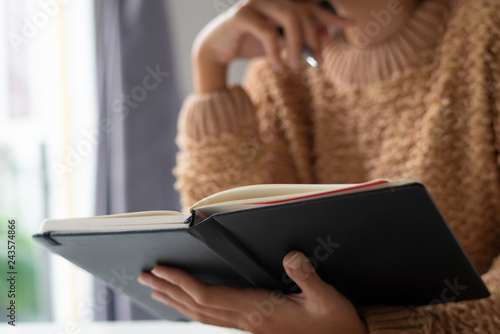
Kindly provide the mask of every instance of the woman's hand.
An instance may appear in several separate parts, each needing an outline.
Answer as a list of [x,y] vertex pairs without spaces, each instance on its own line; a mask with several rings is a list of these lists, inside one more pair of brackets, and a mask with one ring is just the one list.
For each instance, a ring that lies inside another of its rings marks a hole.
[[[320,35],[322,30],[318,30],[318,25],[345,28],[353,22],[340,18],[335,14],[316,5],[319,0],[242,0],[231,8],[211,21],[200,33],[195,42],[193,49],[196,88],[199,93],[225,88],[226,84],[226,70],[229,63],[236,58],[249,58],[266,55],[276,70],[281,70],[283,66],[280,56],[281,49],[286,49],[288,64],[293,67],[297,66],[300,62],[302,48],[306,45],[319,61],[321,57]],[[284,36],[279,34],[278,27],[283,28]]]
[[283,261],[285,270],[289,276],[303,291],[299,294],[284,295],[262,289],[240,289],[206,284],[181,270],[157,265],[152,271],[153,274],[143,273],[139,278],[139,282],[154,289],[151,297],[161,302],[174,307],[186,315],[202,323],[240,329],[255,333],[313,333],[317,334],[326,333],[367,333],[367,329],[359,317],[353,305],[333,287],[320,279],[309,261],[302,253],[294,251],[286,255]]

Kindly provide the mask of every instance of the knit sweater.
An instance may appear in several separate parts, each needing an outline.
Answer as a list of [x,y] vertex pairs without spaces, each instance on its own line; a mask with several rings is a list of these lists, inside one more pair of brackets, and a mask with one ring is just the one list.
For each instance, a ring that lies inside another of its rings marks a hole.
[[427,188],[491,292],[491,297],[480,300],[419,307],[370,307],[359,310],[371,333],[500,333],[500,18],[500,0],[424,0],[398,32],[375,45],[362,48],[351,47],[338,33],[323,50],[324,63],[319,71],[307,66],[276,73],[265,59],[256,59],[250,67],[243,85],[202,95],[193,94],[187,98],[180,113],[177,143],[180,148],[175,173],[184,209],[211,193],[238,186],[262,183],[357,183],[379,178],[395,179],[417,177]]

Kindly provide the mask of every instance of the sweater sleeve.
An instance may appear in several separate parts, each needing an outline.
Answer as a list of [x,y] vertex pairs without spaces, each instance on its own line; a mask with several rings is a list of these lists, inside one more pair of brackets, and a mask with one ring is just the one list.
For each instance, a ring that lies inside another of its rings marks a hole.
[[229,89],[200,95],[191,95],[185,100],[179,116],[176,142],[179,148],[176,167],[173,172],[177,179],[175,187],[180,193],[182,206],[184,212],[197,201],[216,192],[238,186],[252,184],[264,183],[266,176],[263,146],[259,138],[257,119],[255,109],[249,97],[243,88],[238,85]]
[[[496,256],[488,272],[481,276],[492,295],[488,298],[479,300],[412,308],[390,307],[377,307],[360,310],[361,315],[367,324],[370,333],[386,334],[443,333],[500,333],[500,255]],[[495,136],[494,143],[497,154],[498,171],[497,175],[500,175],[500,17],[497,10],[494,15],[496,22],[491,22],[488,26],[491,31],[491,37],[490,48],[487,53],[488,74],[486,84],[492,112],[493,128]],[[496,234],[497,255],[500,251],[500,211],[497,209],[497,230],[490,232]],[[500,7],[497,2],[495,6]],[[500,178],[498,182],[500,188]]]

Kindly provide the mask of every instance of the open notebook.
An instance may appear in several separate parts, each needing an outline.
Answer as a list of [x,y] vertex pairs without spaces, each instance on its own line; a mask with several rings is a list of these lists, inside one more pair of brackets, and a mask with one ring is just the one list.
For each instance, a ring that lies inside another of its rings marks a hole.
[[[289,293],[298,292],[297,287],[283,273],[282,259],[291,250],[298,250],[310,257],[322,279],[334,286],[356,306],[384,304],[389,305],[422,305],[449,302],[441,297],[444,288],[453,282],[468,287],[452,301],[476,299],[489,296],[489,292],[440,212],[424,185],[412,178],[394,182],[379,180],[358,184],[336,185],[257,185],[232,189],[209,196],[192,206],[190,215],[167,211],[140,212],[97,217],[43,221],[40,233],[33,235],[36,241],[123,292],[160,317],[173,320],[186,320],[177,311],[150,298],[151,290],[136,282],[135,277],[159,264],[183,269],[206,283],[246,288],[257,287]],[[116,278],[118,272],[132,279],[125,282]]]
[[405,179],[392,182],[388,180],[379,179],[370,182],[355,184],[268,184],[244,186],[222,191],[209,196],[195,203],[190,209],[191,214],[185,215],[176,211],[147,211],[82,218],[50,219],[43,220],[40,233],[51,231],[68,232],[106,231],[181,228],[185,228],[191,217],[193,212],[195,213],[195,224],[216,213],[229,212],[278,204],[295,202],[318,198],[329,197],[352,193],[367,191],[418,182],[414,179]]

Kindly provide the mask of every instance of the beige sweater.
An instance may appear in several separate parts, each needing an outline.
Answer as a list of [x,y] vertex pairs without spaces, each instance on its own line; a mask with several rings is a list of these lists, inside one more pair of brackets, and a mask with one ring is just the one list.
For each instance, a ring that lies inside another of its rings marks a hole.
[[491,297],[483,300],[422,307],[371,307],[359,311],[372,333],[500,333],[500,11],[500,0],[425,0],[402,29],[378,45],[361,49],[350,47],[339,34],[324,50],[324,63],[320,71],[307,67],[279,74],[263,59],[253,62],[243,86],[203,95],[191,95],[185,102],[179,120],[177,180],[176,187],[181,192],[183,208],[212,193],[236,186],[261,183],[355,183],[380,178],[394,179],[417,177],[425,184],[492,293]]

